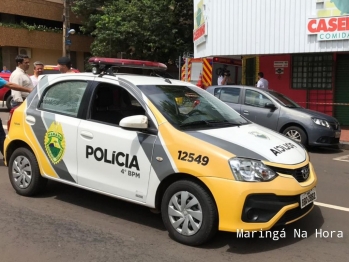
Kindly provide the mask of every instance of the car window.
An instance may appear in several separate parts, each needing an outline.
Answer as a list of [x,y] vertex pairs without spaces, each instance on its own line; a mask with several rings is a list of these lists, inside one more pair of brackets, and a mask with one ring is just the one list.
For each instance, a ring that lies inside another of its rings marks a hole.
[[247,106],[248,105],[259,107],[264,107],[266,103],[272,103],[272,101],[264,95],[261,93],[257,91],[247,89],[245,92],[245,98],[244,102]]
[[43,70],[43,74],[59,74],[62,73],[58,70]]
[[223,102],[215,98],[207,91],[190,86],[173,85],[169,86],[165,85],[139,85],[138,87],[173,126],[180,129],[191,127],[192,128],[216,128],[237,125],[247,124],[250,123],[243,118],[233,109]]
[[287,107],[294,108],[299,108],[302,107],[295,102],[289,98],[281,94],[274,91],[269,91],[269,94],[280,103],[285,106]]
[[219,97],[223,102],[234,103],[238,103],[240,94],[240,88],[222,88],[221,92],[220,93],[220,97]]
[[214,91],[214,96],[218,98],[220,97],[221,88],[215,88]]
[[136,115],[145,115],[145,110],[136,98],[132,95],[125,89],[119,86],[105,83],[100,83],[96,88],[93,97],[93,101],[90,110],[91,120],[95,120],[101,122],[110,124],[119,125],[120,120],[125,117]]
[[40,102],[39,108],[43,110],[47,110],[53,112],[64,114],[76,117],[81,103],[82,98],[88,84],[87,81],[66,81],[64,82],[57,83],[48,88],[47,92],[45,93],[41,103]]

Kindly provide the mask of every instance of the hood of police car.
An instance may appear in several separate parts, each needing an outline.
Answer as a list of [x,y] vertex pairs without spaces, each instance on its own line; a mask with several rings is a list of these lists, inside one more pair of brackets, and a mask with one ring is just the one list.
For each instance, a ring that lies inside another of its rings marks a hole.
[[298,164],[304,162],[307,156],[306,150],[302,146],[281,134],[269,129],[256,124],[248,124],[239,126],[223,128],[207,129],[204,130],[188,131],[186,133],[197,138],[221,148],[239,157],[243,157],[276,163],[290,165]]

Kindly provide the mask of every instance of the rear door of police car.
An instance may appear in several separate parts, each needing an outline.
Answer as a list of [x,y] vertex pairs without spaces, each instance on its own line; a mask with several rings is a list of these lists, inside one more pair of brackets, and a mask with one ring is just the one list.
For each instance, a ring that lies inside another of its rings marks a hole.
[[54,173],[45,171],[50,169],[44,169],[45,175],[77,184],[77,152],[76,148],[77,132],[80,121],[78,114],[82,103],[83,97],[91,79],[81,76],[76,76],[72,74],[70,77],[56,77],[44,76],[38,87],[38,95],[34,96],[32,101],[28,98],[28,107],[26,113],[26,121],[31,127],[32,132],[27,132],[27,136],[34,142],[33,146],[41,166],[45,168],[47,162],[53,168]]

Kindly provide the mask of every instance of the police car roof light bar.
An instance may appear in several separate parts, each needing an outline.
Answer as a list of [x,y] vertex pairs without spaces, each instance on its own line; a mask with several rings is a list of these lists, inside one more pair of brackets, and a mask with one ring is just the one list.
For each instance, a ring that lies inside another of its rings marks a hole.
[[116,58],[92,57],[87,61],[94,67],[98,67],[100,72],[103,71],[105,72],[112,67],[122,67],[137,68],[157,70],[163,70],[163,71],[167,70],[167,66],[164,64],[157,62],[146,61],[140,60],[120,59]]

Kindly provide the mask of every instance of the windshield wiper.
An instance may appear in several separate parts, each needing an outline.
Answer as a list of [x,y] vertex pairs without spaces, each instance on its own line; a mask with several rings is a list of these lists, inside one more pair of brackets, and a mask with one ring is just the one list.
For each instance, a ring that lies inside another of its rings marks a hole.
[[210,121],[200,120],[199,121],[195,121],[186,123],[180,125],[180,127],[196,126],[213,126],[208,122]]
[[195,121],[187,123],[181,124],[180,127],[184,127],[201,125],[213,127],[220,126],[239,126],[242,124],[240,123],[233,123],[229,122],[226,120],[201,120],[199,121]]

